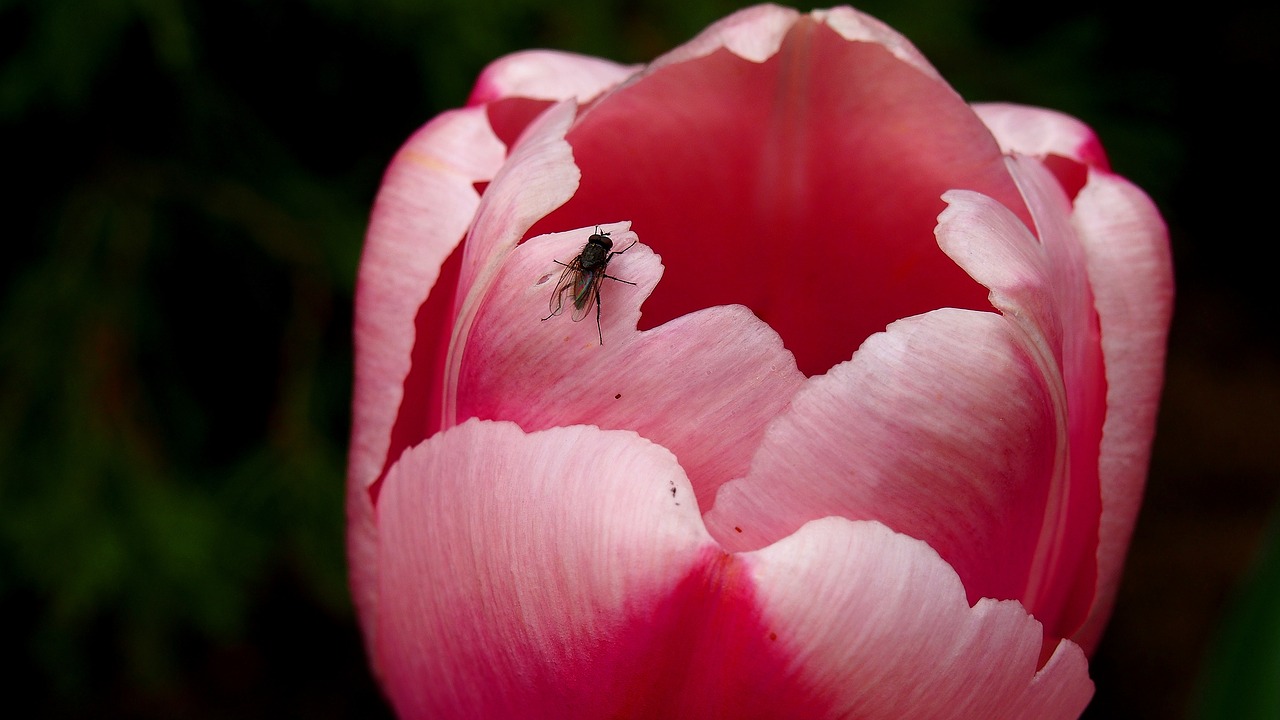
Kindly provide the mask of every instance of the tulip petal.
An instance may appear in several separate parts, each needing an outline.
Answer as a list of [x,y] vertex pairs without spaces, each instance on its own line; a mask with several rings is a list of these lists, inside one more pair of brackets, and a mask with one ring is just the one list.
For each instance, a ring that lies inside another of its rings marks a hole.
[[894,320],[940,307],[989,309],[985,290],[938,250],[933,231],[946,189],[964,186],[994,197],[1031,222],[993,136],[969,106],[914,53],[905,39],[849,10],[801,17],[786,9],[767,6],[712,30],[691,48],[680,50],[596,102],[567,135],[584,178],[575,196],[533,228],[533,235],[592,225],[602,218],[627,218],[663,259],[669,272],[646,305],[644,330],[706,306],[743,304],[779,332],[804,374],[813,376],[848,358],[862,341]]
[[1088,617],[1076,639],[1088,651],[1092,651],[1110,614],[1145,483],[1163,378],[1167,336],[1172,312],[1174,292],[1172,264],[1167,230],[1153,202],[1140,190],[1119,176],[1095,171],[1076,199],[1073,220],[1086,252],[1088,276],[1094,289],[1101,330],[1101,345],[1106,364],[1107,414],[1102,433],[1099,468],[1103,506],[1097,557],[1100,584]]
[[1057,420],[1056,462],[1043,515],[1043,525],[1027,587],[1018,597],[1056,637],[1071,637],[1085,618],[1098,579],[1095,553],[1101,505],[1098,462],[1106,389],[1096,313],[1086,275],[1083,249],[1071,223],[1071,203],[1051,172],[1039,160],[1015,155],[1007,163],[1033,216],[1038,240],[1007,209],[988,198],[968,191],[951,191],[944,196],[951,205],[939,218],[938,237],[939,246],[975,279],[989,288],[992,304],[1022,330],[1021,340],[1047,383]]
[[563,139],[576,113],[576,102],[565,101],[548,108],[524,133],[484,193],[467,240],[459,286],[470,289],[468,298],[480,296],[505,255],[513,249],[531,225],[567,200],[577,188],[580,174],[573,160],[572,147]]
[[445,431],[406,452],[387,474],[377,506],[381,573],[377,654],[385,671],[385,688],[400,718],[597,717],[581,711],[618,702],[638,689],[627,684],[652,674],[641,651],[652,649],[654,625],[663,623],[659,605],[718,552],[702,525],[686,478],[669,452],[628,432],[603,432],[589,427],[561,428],[527,436],[513,424],[470,421]]
[[549,108],[530,125],[484,194],[465,244],[460,270],[458,308],[452,327],[442,384],[444,395],[441,411],[443,426],[447,427],[466,417],[458,414],[458,378],[475,318],[505,260],[532,224],[572,196],[580,177],[564,135],[573,119],[576,106],[573,101],[565,101]]
[[725,49],[742,58],[756,63],[763,62],[776,53],[783,39],[792,26],[801,16],[796,10],[772,4],[760,4],[740,10],[712,24],[685,43],[654,60],[648,67],[647,72],[703,57],[721,49]]
[[671,454],[631,433],[579,426],[525,434],[512,424],[470,420],[407,451],[388,473],[378,504],[383,611],[377,646],[389,697],[400,718],[839,717],[1076,718],[1092,691],[1081,652],[1064,641],[1039,673],[1040,630],[1017,604],[985,601],[970,609],[956,575],[926,545],[871,523],[819,520],[778,545],[745,556],[726,555],[707,535],[692,504],[682,502],[691,488]]
[[902,35],[878,19],[846,6],[815,10],[806,16],[791,8],[768,4],[761,4],[740,10],[714,23],[687,42],[660,57],[648,66],[645,72],[652,72],[666,66],[693,60],[723,49],[751,62],[762,63],[777,53],[785,37],[797,22],[816,21],[831,28],[847,40],[873,43],[882,45],[900,59],[937,78],[942,79],[924,56]]
[[414,134],[399,151],[386,172],[374,206],[362,256],[355,300],[355,357],[352,432],[348,472],[348,547],[355,603],[367,634],[372,635],[376,543],[369,487],[383,474],[392,445],[392,432],[402,400],[405,379],[411,368],[416,314],[440,276],[442,266],[462,238],[480,200],[473,183],[493,177],[506,151],[490,131],[482,110],[459,110],[440,115]]
[[353,474],[367,484],[383,470],[391,425],[400,403],[403,379],[410,369],[415,315],[434,286],[446,258],[461,241],[481,200],[473,184],[491,179],[503,161],[505,150],[489,130],[482,111],[469,109],[449,112],[435,118],[407,141],[388,168],[374,206],[362,256],[356,296],[355,338],[356,342]]
[[957,574],[925,543],[891,531],[879,523],[829,518],[813,521],[788,538],[743,558],[752,565],[763,621],[784,651],[791,651],[797,679],[828,712],[821,717],[870,719],[874,718],[1073,719],[1078,718],[1094,692],[1083,652],[1069,641],[1060,642],[1042,669],[1037,670],[1042,640],[1041,625],[1015,602],[984,599],[970,607]]
[[1053,463],[1055,425],[1052,405],[1037,367],[1022,348],[1015,327],[995,313],[944,309],[900,321],[868,339],[850,361],[808,381],[769,429],[746,478],[725,484],[705,518],[710,532],[729,549],[757,548],[787,536],[806,522],[829,515],[878,520],[896,530],[928,542],[960,574],[973,602],[981,597],[1018,598],[1026,584]]
[[847,6],[839,6],[824,10],[815,10],[812,15],[830,27],[847,40],[874,43],[882,46],[891,52],[898,59],[913,66],[921,72],[945,83],[941,76],[922,53],[904,36],[878,19]]
[[[413,401],[398,404],[386,460],[387,464],[407,448],[455,421],[457,365],[479,301],[504,255],[512,249],[529,224],[563,202],[576,189],[579,174],[563,136],[574,115],[575,105],[571,100],[548,107],[526,129],[492,177],[478,204],[463,206],[472,212],[465,242],[444,260],[438,282],[418,309],[412,327],[400,327],[396,342],[404,346],[413,340],[411,363],[399,394]],[[445,201],[422,188],[416,211],[429,220],[433,202]],[[410,268],[387,267],[384,277],[371,275],[371,279],[401,281],[397,273],[413,278]],[[420,289],[394,285],[410,297]],[[483,118],[482,109],[467,110]]]
[[690,487],[670,453],[629,433],[578,426],[525,435],[512,424],[470,421],[438,435],[406,453],[388,476],[379,504],[386,620],[378,650],[388,671],[385,686],[400,717],[537,718],[784,716],[791,711],[816,718],[782,672],[785,659],[769,652],[746,566],[720,551],[705,533],[693,504],[684,502]]
[[[641,302],[652,291],[663,271],[658,257],[642,244],[630,247],[637,238],[622,222],[529,239],[508,256],[476,321],[459,379],[459,416],[512,420],[528,431],[587,422],[605,428],[629,428],[673,451],[693,482],[699,506],[707,507],[720,483],[743,474],[768,421],[785,407],[804,379],[776,333],[742,306],[708,308],[644,332],[637,332]],[[615,249],[626,250],[608,263],[607,274],[636,284],[635,288],[607,277],[600,286],[599,330],[594,311],[577,324],[570,320],[571,305],[561,315],[547,318],[556,285],[564,267],[582,248],[596,227],[611,234]]]
[[1003,151],[1042,158],[1055,155],[1103,170],[1109,169],[1109,163],[1098,137],[1086,124],[1066,114],[1049,109],[1006,103],[977,103],[971,106],[991,131]]
[[1035,160],[1019,159],[1009,164],[1044,239],[1040,242],[1008,209],[983,195],[965,191],[948,192],[949,208],[939,217],[938,238],[944,250],[991,291],[992,302],[1007,318],[945,310],[902,321],[864,343],[851,362],[809,382],[767,434],[747,479],[725,485],[706,519],[713,535],[729,548],[757,547],[789,533],[805,521],[829,515],[880,520],[899,531],[928,541],[960,574],[971,597],[1019,598],[1057,638],[1070,636],[1084,619],[1097,580],[1095,548],[1100,504],[1096,458],[1103,417],[1101,363],[1096,324],[1067,200],[1051,175]]
[[624,65],[595,57],[565,52],[546,50],[528,50],[507,55],[489,64],[481,73],[472,91],[468,104],[475,105],[515,97],[539,100],[558,101],[572,98],[582,105],[639,70],[640,65]]

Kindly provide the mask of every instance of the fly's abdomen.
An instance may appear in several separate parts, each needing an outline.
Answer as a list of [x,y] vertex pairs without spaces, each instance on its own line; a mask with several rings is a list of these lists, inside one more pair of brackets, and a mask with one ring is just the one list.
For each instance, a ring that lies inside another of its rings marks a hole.
[[575,308],[580,309],[584,308],[593,298],[593,289],[595,277],[595,272],[590,270],[583,270],[574,281],[574,288],[573,301]]

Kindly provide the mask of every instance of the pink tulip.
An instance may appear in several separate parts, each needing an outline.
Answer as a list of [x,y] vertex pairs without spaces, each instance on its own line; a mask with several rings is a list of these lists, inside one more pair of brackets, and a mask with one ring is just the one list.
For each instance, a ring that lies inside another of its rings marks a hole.
[[[483,72],[467,107],[438,116],[410,138],[391,164],[373,210],[357,286],[354,414],[348,497],[350,577],[372,667],[400,718],[1075,718],[1094,692],[1086,664],[1109,614],[1145,481],[1173,295],[1167,231],[1150,199],[1110,169],[1095,134],[1075,119],[1032,107],[966,104],[905,38],[848,7],[804,14],[772,5],[739,11],[644,68],[543,50],[503,57]],[[597,305],[549,317],[558,280],[597,230],[614,243]]]

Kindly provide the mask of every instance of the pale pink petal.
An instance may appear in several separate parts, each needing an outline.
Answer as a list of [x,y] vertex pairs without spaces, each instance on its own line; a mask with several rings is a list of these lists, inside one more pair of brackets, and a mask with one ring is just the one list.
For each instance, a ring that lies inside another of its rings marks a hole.
[[386,690],[400,718],[608,717],[623,711],[633,694],[682,690],[645,688],[645,682],[662,677],[652,653],[665,641],[652,635],[684,607],[662,607],[691,575],[699,576],[709,559],[721,555],[703,528],[686,479],[670,453],[627,432],[604,432],[588,427],[560,428],[527,436],[513,424],[470,421],[445,431],[406,452],[388,474],[377,505],[381,601],[376,652],[384,669]]
[[1104,170],[1110,167],[1099,139],[1092,129],[1074,117],[1050,109],[1007,103],[975,103],[973,109],[988,127],[1005,152],[1028,155],[1042,159],[1053,154]]
[[[478,205],[468,206],[472,213],[465,241],[442,263],[439,280],[425,302],[418,308],[411,331],[402,330],[396,341],[413,347],[411,365],[403,383],[403,396],[415,400],[398,405],[386,459],[388,463],[409,447],[454,421],[457,365],[480,297],[484,294],[494,272],[529,224],[571,196],[580,176],[563,136],[574,115],[575,106],[572,100],[546,107],[525,130],[488,184]],[[483,117],[483,110],[468,110]]]
[[812,15],[830,27],[847,40],[876,43],[886,48],[897,58],[912,65],[922,72],[937,78],[940,82],[944,82],[941,76],[922,53],[904,36],[878,19],[847,6],[840,6],[829,9],[813,11]]
[[1026,591],[1017,596],[1057,637],[1069,637],[1082,622],[1097,579],[1096,561],[1090,549],[1096,546],[1101,501],[1096,460],[1101,433],[1105,387],[1096,316],[1085,275],[1083,253],[1070,221],[1070,205],[1064,191],[1047,169],[1035,159],[1017,156],[1008,165],[1035,219],[1038,240],[1004,207],[986,197],[967,191],[951,191],[944,196],[951,205],[939,218],[938,244],[977,280],[990,288],[991,302],[1022,330],[1021,340],[1048,386],[1057,420],[1056,461],[1044,510],[1043,525]]
[[549,108],[528,127],[484,193],[466,242],[459,286],[475,294],[475,288],[492,279],[492,274],[532,224],[565,202],[577,189],[580,173],[574,162],[572,149],[564,138],[575,116],[576,103],[567,100]]
[[578,186],[580,175],[564,135],[573,119],[576,107],[572,100],[550,107],[529,126],[484,194],[465,244],[460,268],[459,295],[455,300],[457,311],[448,342],[448,352],[442,381],[445,392],[441,411],[443,426],[447,427],[467,417],[458,415],[458,380],[472,327],[481,304],[490,294],[490,288],[505,260],[531,225],[571,197]]
[[368,635],[372,633],[375,540],[368,491],[387,465],[393,427],[401,404],[404,380],[411,367],[416,314],[439,277],[443,263],[462,238],[480,201],[473,183],[491,179],[501,162],[505,151],[490,131],[482,110],[458,110],[436,117],[407,141],[388,168],[374,205],[361,261],[355,301],[355,357],[352,432],[348,472],[348,544],[355,602]]
[[709,44],[725,44],[724,35],[774,37],[790,21],[776,52],[759,62],[724,50],[662,65],[600,98],[575,124],[567,137],[583,176],[578,192],[563,206],[533,227],[530,236],[625,218],[662,258],[668,272],[645,306],[644,330],[698,309],[721,305],[744,305],[779,333],[805,375],[816,375],[849,358],[864,339],[897,319],[943,307],[989,309],[985,291],[940,251],[932,232],[946,189],[964,186],[998,199],[1031,222],[992,134],[954,90],[931,73],[895,54],[902,46],[848,40],[828,25],[807,17],[791,22],[789,9],[767,7],[756,10],[765,20],[713,31]]
[[877,519],[896,530],[928,542],[963,578],[971,600],[986,597],[1015,598],[1025,589],[1053,465],[1056,430],[1053,409],[1040,371],[1024,351],[1013,326],[995,313],[944,309],[900,321],[867,340],[852,360],[809,380],[767,432],[747,478],[724,485],[705,519],[711,531],[728,549],[757,548],[786,536],[808,521],[830,515],[856,519]]
[[971,718],[975,720],[1076,719],[1083,711],[1094,691],[1083,652],[1069,641],[1060,642],[1044,667],[1037,670],[1042,640],[1041,625],[1015,602],[985,599],[970,608],[960,578],[922,541],[891,532],[881,524],[830,518],[816,521],[774,545],[743,557],[752,567],[764,624],[782,651],[791,654],[791,671],[828,711],[821,717],[896,720],[903,718]]
[[528,50],[507,55],[489,64],[482,72],[473,89],[468,104],[473,105],[514,97],[553,101],[576,99],[579,104],[585,104],[609,88],[641,69],[640,65],[624,65],[595,57],[550,50]]
[[[700,506],[707,507],[720,483],[743,474],[768,421],[788,404],[803,378],[776,333],[742,306],[708,308],[642,333],[636,330],[642,300],[652,291],[663,271],[658,258],[622,223],[602,223],[598,226],[529,239],[508,256],[477,318],[458,380],[459,416],[512,420],[529,430],[586,422],[606,428],[629,428],[673,451],[691,478]],[[636,284],[635,288],[606,278],[600,287],[599,329],[594,311],[577,323],[571,321],[572,304],[560,315],[548,318],[556,284],[564,268],[554,261],[570,262],[597,227],[610,234],[616,250],[627,250],[610,261],[607,274]]]
[[1099,581],[1097,595],[1084,626],[1075,637],[1089,652],[1095,646],[1111,610],[1144,487],[1164,371],[1165,350],[1174,297],[1173,275],[1167,231],[1156,207],[1144,193],[1123,179],[1109,173],[1091,173],[1089,181],[1076,199],[1074,221],[1086,253],[1089,278],[1093,286],[1100,323],[1107,382],[1107,416],[1103,430],[1099,468],[1102,485],[1102,513],[1098,551]]
[[[1051,488],[1046,522],[1030,584],[1022,600],[1059,637],[1073,637],[1086,616],[1099,579],[1096,551],[1101,513],[1101,484],[1098,462],[1106,403],[1107,386],[1100,337],[1099,320],[1088,276],[1083,244],[1072,222],[1072,206],[1066,190],[1047,162],[1016,154],[1007,161],[1035,221],[1035,227],[1048,262],[1050,291],[1063,332],[1061,344],[1061,372],[1065,390],[1066,427],[1068,432],[1066,485]],[[1018,308],[1001,308],[1008,314]]]

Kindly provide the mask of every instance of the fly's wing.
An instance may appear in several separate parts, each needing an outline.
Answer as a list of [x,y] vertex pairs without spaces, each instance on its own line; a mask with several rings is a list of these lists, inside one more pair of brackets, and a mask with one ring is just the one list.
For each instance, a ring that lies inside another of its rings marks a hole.
[[576,260],[565,267],[561,274],[554,291],[549,301],[549,313],[548,318],[560,314],[563,309],[565,295],[575,292],[575,284],[581,274]]
[[574,307],[572,318],[574,322],[582,320],[594,307],[598,301],[600,285],[604,277],[604,272],[596,271],[581,271],[576,275],[576,280],[573,284],[573,301]]

